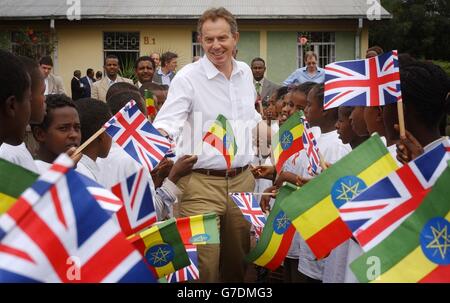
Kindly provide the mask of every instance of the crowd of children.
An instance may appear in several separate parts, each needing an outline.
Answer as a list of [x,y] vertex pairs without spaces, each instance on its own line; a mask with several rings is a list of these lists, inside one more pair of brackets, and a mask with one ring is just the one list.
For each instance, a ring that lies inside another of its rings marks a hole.
[[[381,136],[391,154],[398,159],[400,165],[408,162],[435,146],[445,138],[440,128],[441,122],[450,112],[450,78],[435,64],[400,58],[400,75],[406,127],[406,138],[400,138],[396,104],[379,107],[342,107],[324,110],[324,85],[310,82],[290,87],[281,87],[271,96],[269,104],[261,113],[265,124],[255,132],[255,159],[252,170],[257,181],[255,192],[274,193],[286,181],[301,186],[314,176],[308,173],[308,158],[304,150],[293,155],[284,164],[281,172],[277,173],[271,162],[270,151],[270,138],[287,119],[297,111],[304,111],[324,161],[328,167],[338,161],[376,132]],[[62,152],[72,155],[77,164],[75,170],[108,188],[125,179],[141,168],[107,133],[101,134],[78,155],[74,154],[75,150],[95,133],[130,100],[135,100],[142,113],[147,116],[143,90],[152,88],[151,83],[143,83],[141,89],[128,83],[117,83],[112,85],[107,93],[105,102],[90,98],[79,99],[75,102],[68,96],[61,94],[44,96],[45,84],[38,65],[35,61],[0,50],[0,83],[0,157],[41,175]],[[325,259],[317,260],[300,234],[296,233],[284,263],[285,282],[357,282],[349,270],[349,263],[362,252],[355,240],[349,240],[335,249]],[[193,166],[197,160],[196,156],[182,156],[174,162],[166,157],[151,173],[151,188],[158,219],[163,220],[173,215],[173,206],[181,196],[181,189],[176,185],[180,178],[191,173]],[[26,148],[24,140],[28,124],[38,145],[35,155]],[[261,208],[268,212],[275,196],[265,196],[261,197]],[[159,99],[165,99],[164,91],[155,91]],[[259,140],[262,135],[268,140]],[[163,100],[156,108],[163,106]]]

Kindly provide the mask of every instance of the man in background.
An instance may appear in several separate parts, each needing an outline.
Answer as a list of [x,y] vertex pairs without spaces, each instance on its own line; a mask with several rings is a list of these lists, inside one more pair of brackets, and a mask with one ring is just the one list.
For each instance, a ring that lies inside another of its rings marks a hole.
[[50,56],[45,56],[40,59],[39,63],[42,74],[43,72],[46,87],[45,91],[45,95],[58,94],[65,94],[65,92],[62,79],[60,77],[53,74],[51,72],[53,68],[53,62]]

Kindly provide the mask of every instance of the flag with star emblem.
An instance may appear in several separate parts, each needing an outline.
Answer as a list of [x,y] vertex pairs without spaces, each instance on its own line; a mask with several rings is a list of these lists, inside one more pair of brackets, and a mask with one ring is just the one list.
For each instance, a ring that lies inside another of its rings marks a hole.
[[223,156],[226,162],[227,168],[230,169],[233,160],[237,152],[237,146],[235,140],[233,129],[227,119],[223,115],[219,114],[215,121],[210,128],[203,138],[203,142],[207,143],[219,151]]
[[160,134],[140,111],[135,101],[131,100],[113,117],[103,126],[116,143],[120,145],[132,158],[149,171],[152,171],[163,158],[170,147],[170,143],[165,137]]
[[304,145],[302,137],[304,131],[304,127],[301,112],[295,112],[280,128],[278,132],[272,137],[273,157],[276,168],[278,172],[281,170],[284,163],[289,157],[303,149]]
[[364,189],[378,181],[397,168],[396,163],[381,140],[379,135],[375,134],[343,158],[282,201],[280,205],[315,255],[319,259],[323,258],[333,249],[351,237],[351,231],[339,216],[338,207],[352,199]]
[[8,210],[14,203],[20,195],[23,192],[35,182],[38,177],[38,175],[19,166],[3,159],[0,159],[0,215]]
[[156,282],[155,277],[143,261],[141,255],[126,239],[119,227],[104,210],[100,207],[79,176],[72,168],[73,162],[65,153],[57,158],[48,171],[43,174],[26,190],[9,210],[0,217],[0,282],[44,282],[63,283],[134,282]]
[[180,233],[182,241],[186,245],[220,244],[219,232],[217,222],[217,215],[214,213],[209,213],[207,214],[198,215],[189,217],[177,218],[176,221],[177,227]]
[[447,161],[450,160],[450,140],[446,140],[431,150],[405,165],[385,178],[370,187],[348,202],[339,207],[340,216],[352,231],[354,236],[364,251],[367,251],[379,243],[385,238],[411,214],[422,202],[424,198],[438,178],[447,167]]
[[158,278],[164,277],[169,274],[174,272],[190,264],[190,260],[183,243],[179,232],[177,228],[175,218],[170,219],[157,224],[139,233],[133,235],[128,238],[129,241],[135,245],[142,254],[150,267]]
[[291,184],[286,184],[280,188],[277,194],[275,202],[262,231],[262,234],[254,249],[245,257],[247,261],[272,270],[276,270],[281,265],[287,254],[296,230],[279,205],[282,201],[294,191],[297,187]]
[[450,193],[450,168],[447,167],[415,212],[379,244],[350,264],[351,269],[360,282],[386,282],[409,283],[413,282],[426,283],[450,283],[450,205],[449,201]]

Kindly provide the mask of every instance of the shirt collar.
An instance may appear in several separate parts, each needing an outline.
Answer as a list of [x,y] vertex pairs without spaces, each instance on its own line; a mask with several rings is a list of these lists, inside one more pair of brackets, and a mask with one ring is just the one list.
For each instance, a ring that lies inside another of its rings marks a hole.
[[114,81],[110,79],[110,78],[106,76],[106,77],[108,81],[109,86],[110,86],[115,83],[116,83],[118,79],[118,75]]
[[[220,73],[221,73],[213,64],[208,58],[205,54],[201,60],[201,62],[206,72],[207,79],[211,79],[215,77]],[[239,67],[235,59],[232,59],[233,69],[231,76],[232,76],[238,73],[243,73],[243,69]]]

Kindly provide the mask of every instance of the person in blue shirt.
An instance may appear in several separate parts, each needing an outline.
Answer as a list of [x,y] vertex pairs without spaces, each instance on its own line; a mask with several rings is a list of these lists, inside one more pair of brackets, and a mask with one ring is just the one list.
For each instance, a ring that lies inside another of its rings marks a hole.
[[284,86],[289,86],[298,85],[307,82],[323,83],[325,80],[325,70],[317,66],[317,61],[318,59],[316,53],[309,51],[305,53],[305,67],[295,70],[283,83]]

